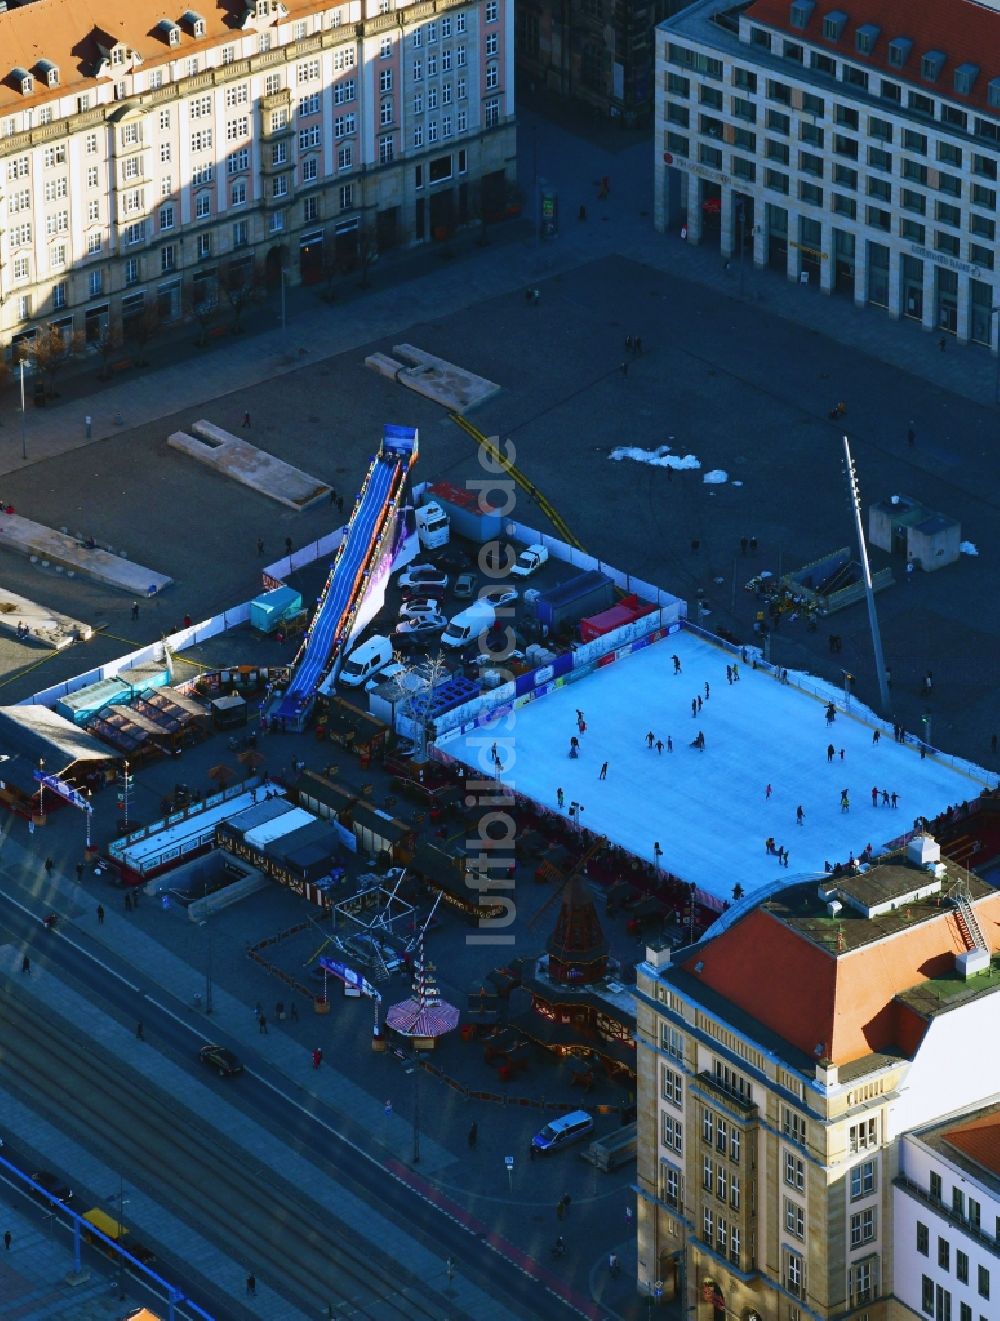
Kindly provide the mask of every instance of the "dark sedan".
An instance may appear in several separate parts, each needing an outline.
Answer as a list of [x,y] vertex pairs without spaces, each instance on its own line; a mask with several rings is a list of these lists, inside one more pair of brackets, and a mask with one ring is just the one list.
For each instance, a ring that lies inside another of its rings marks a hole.
[[244,1070],[244,1065],[235,1053],[227,1048],[213,1044],[201,1048],[199,1055],[200,1061],[208,1067],[216,1070],[220,1076],[226,1077],[240,1075]]
[[65,1204],[70,1202],[73,1197],[72,1189],[59,1177],[48,1171],[35,1171],[30,1176],[34,1183],[56,1200]]

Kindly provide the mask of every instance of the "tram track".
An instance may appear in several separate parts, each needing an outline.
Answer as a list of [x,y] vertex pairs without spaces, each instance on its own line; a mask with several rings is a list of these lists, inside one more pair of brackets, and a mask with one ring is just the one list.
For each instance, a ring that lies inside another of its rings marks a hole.
[[[258,1277],[274,1285],[291,1302],[313,1316],[332,1304],[337,1316],[380,1321],[422,1321],[447,1315],[450,1306],[425,1279],[418,1279],[391,1261],[388,1247],[381,1260],[331,1209],[264,1164],[252,1151],[209,1124],[182,1101],[133,1072],[97,1042],[79,1035],[78,1028],[19,991],[10,981],[0,1000],[0,1031],[4,1040],[4,1064],[7,1083],[37,1106],[41,1103],[109,1161],[229,1256],[250,1265]],[[204,1281],[206,1293],[221,1315],[240,1314],[211,1281]],[[331,1174],[331,1202],[341,1176],[331,1161],[317,1161],[312,1154],[299,1156]],[[135,1235],[144,1242],[156,1238],[143,1228]],[[243,1111],[248,1121],[260,1125],[260,1119]]]

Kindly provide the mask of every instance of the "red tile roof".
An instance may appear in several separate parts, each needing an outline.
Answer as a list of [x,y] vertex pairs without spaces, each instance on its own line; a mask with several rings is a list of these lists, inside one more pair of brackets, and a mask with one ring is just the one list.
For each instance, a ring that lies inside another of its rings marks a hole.
[[[764,907],[760,907],[692,952],[681,966],[713,991],[811,1057],[823,1056],[839,1066],[893,1046],[912,1055],[922,1035],[922,1023],[909,1007],[895,1002],[896,995],[952,971],[956,955],[967,949],[951,909],[917,924],[844,953],[822,948]],[[1000,952],[1000,892],[975,902],[975,912],[992,951]]]
[[[843,3],[839,0],[818,0],[805,29],[791,27],[791,0],[756,0],[746,12],[746,16],[759,24],[782,31],[792,38],[805,40],[920,89],[966,105],[998,113],[989,106],[987,88],[991,79],[1000,75],[1000,14],[968,0],[865,0],[861,3]],[[970,96],[955,92],[952,75],[957,66],[968,63],[980,68]],[[937,50],[946,56],[945,64],[933,84],[920,77],[922,55]],[[881,29],[872,55],[863,55],[855,48],[855,31],[868,23]],[[889,64],[889,42],[896,38],[908,38],[913,42],[906,65],[901,69]],[[823,17],[836,11],[848,15],[839,40],[831,41],[823,37]]]
[[1000,1176],[1000,1114],[995,1111],[969,1121],[943,1133],[943,1139],[965,1155],[996,1176]]

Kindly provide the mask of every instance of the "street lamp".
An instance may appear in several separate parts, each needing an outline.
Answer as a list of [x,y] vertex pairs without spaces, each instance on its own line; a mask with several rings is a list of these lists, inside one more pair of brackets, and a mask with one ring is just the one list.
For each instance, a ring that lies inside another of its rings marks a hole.
[[213,976],[213,943],[211,922],[206,918],[201,921],[200,925],[206,929],[207,949],[205,980],[205,1014],[210,1015],[213,1011]]
[[24,360],[22,356],[19,366],[20,368],[20,387],[21,421],[22,460],[27,460],[26,443],[26,406],[24,372]]
[[[994,385],[994,403],[1000,402],[1000,320],[998,320],[997,327],[997,342],[995,351],[996,367]],[[990,317],[1000,316],[1000,305],[991,307]],[[23,408],[23,383],[22,385],[22,410]]]
[[739,255],[739,294],[742,299],[744,292],[744,268],[745,246],[744,238],[745,218],[745,202],[742,196],[737,196],[736,201],[736,212],[738,229]]

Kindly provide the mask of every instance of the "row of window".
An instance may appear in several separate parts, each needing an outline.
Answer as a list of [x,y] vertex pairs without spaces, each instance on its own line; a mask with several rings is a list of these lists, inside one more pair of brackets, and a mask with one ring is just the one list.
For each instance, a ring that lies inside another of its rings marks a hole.
[[[923,1313],[937,1321],[952,1321],[952,1297],[951,1292],[933,1281],[930,1277],[922,1275],[921,1304]],[[956,1321],[973,1321],[973,1312],[970,1304],[961,1301]],[[980,1314],[979,1321],[990,1321],[985,1315]]]
[[[968,1256],[962,1249],[955,1249],[955,1276],[959,1283],[966,1284],[970,1283],[970,1265]],[[952,1255],[950,1241],[941,1235],[937,1238],[937,1262],[940,1269],[950,1272]],[[926,1257],[930,1256],[930,1228],[919,1220],[916,1226],[916,1246],[918,1253]],[[985,1265],[979,1265],[977,1283],[979,1295],[985,1299],[990,1298],[990,1271]]]
[[741,1179],[739,1174],[733,1170],[723,1161],[715,1161],[712,1157],[703,1156],[703,1188],[710,1193],[714,1192],[718,1200],[724,1203],[728,1202],[735,1209],[739,1209],[741,1200]]
[[723,1258],[727,1257],[738,1269],[741,1264],[741,1227],[716,1214],[713,1208],[705,1207],[703,1211],[703,1237],[707,1245],[714,1248]]

